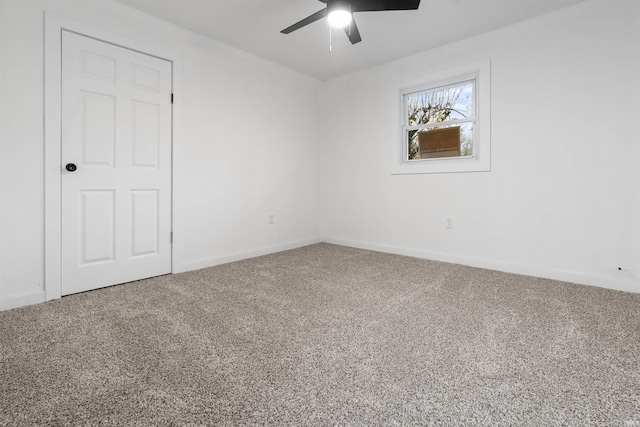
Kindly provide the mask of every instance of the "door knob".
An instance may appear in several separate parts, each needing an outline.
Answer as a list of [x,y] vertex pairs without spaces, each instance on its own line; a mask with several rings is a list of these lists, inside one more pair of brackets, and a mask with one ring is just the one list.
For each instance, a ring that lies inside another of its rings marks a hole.
[[65,167],[66,170],[70,172],[73,172],[77,170],[77,166],[73,163],[68,163]]

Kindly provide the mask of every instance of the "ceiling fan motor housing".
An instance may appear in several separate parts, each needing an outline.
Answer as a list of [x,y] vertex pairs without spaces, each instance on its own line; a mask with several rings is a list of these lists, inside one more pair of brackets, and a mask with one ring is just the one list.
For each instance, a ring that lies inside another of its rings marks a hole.
[[327,3],[327,10],[330,15],[332,12],[340,10],[351,12],[350,2],[345,0],[328,0]]

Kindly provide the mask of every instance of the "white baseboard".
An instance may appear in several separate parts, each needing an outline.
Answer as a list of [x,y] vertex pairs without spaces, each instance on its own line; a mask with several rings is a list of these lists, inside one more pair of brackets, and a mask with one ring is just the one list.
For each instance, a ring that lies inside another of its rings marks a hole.
[[191,271],[242,260],[298,248],[318,243],[322,240],[316,238],[308,239],[259,248],[254,250],[233,253],[221,256],[185,262],[181,263],[181,267],[179,272]]
[[538,277],[599,287],[627,292],[640,293],[640,281],[628,278],[617,278],[608,276],[561,270],[538,266],[514,263],[503,261],[461,256],[379,244],[367,242],[356,241],[324,236],[319,239],[323,242],[369,250],[451,263],[459,264],[488,269],[518,274]]
[[30,293],[2,299],[0,299],[0,311],[3,311],[21,307],[45,302],[45,291],[38,291]]
[[[186,262],[182,263],[180,271],[190,271],[269,254],[298,248],[322,242],[357,248],[458,264],[544,278],[600,287],[627,292],[640,293],[640,281],[629,278],[616,278],[607,276],[568,271],[502,261],[452,255],[407,248],[323,236],[319,238],[312,238],[278,245],[268,246],[253,250],[229,254],[222,256]],[[8,310],[21,307],[45,302],[45,291],[37,291],[12,297],[0,299],[0,311]]]

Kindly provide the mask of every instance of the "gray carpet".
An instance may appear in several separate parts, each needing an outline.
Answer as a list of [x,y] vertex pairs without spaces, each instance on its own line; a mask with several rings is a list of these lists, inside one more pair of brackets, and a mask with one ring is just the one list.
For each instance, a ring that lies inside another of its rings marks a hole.
[[61,300],[0,313],[0,426],[88,426],[313,425],[585,425],[640,426],[640,295],[324,244],[317,245],[183,274],[155,278],[66,297]]

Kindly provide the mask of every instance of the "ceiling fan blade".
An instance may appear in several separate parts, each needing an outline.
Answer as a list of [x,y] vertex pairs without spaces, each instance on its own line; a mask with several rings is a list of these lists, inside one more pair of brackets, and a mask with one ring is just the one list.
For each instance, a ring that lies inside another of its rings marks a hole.
[[327,16],[327,10],[326,8],[317,12],[285,29],[280,32],[284,34],[288,34],[305,26],[323,18]]
[[355,44],[361,41],[362,41],[355,19],[352,19],[351,23],[349,25],[344,28],[346,34],[352,44]]
[[326,4],[327,2],[327,0],[318,0],[321,2]]
[[421,0],[351,0],[351,7],[353,12],[379,11],[396,10],[413,10],[418,9]]

